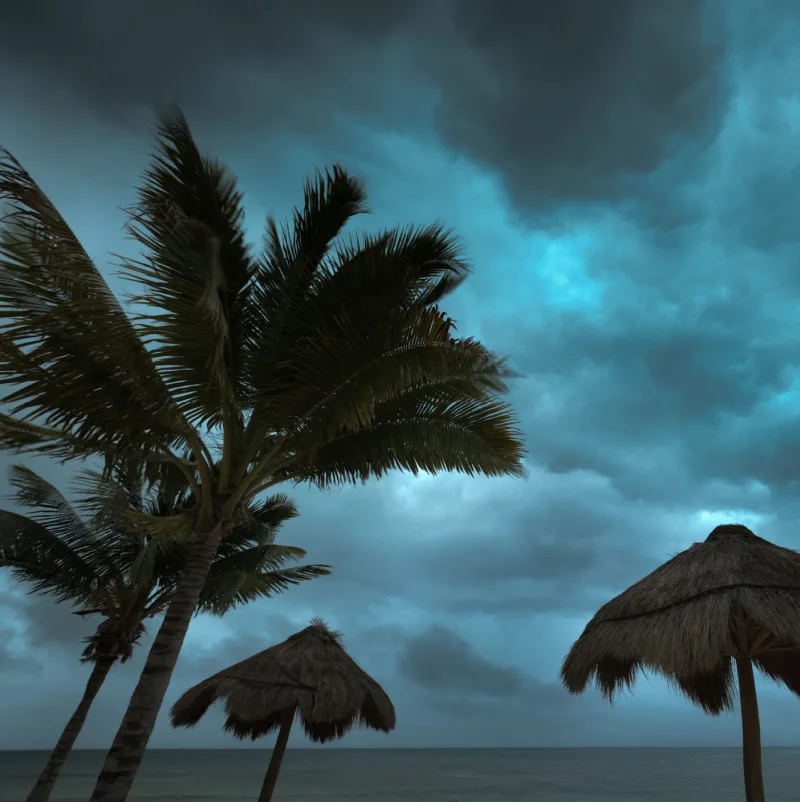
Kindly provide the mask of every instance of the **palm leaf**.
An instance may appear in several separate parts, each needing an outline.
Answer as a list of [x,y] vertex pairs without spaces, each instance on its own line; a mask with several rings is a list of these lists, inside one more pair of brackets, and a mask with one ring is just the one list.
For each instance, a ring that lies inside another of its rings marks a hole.
[[77,436],[70,432],[58,428],[40,425],[13,417],[4,413],[0,413],[0,447],[15,454],[31,453],[51,456],[62,463],[77,458],[84,458],[95,455],[100,455],[107,458],[112,462],[120,450],[116,445],[98,437],[91,438],[83,436]]
[[285,478],[297,481],[310,481],[322,487],[343,482],[365,481],[373,476],[380,477],[392,469],[408,470],[415,475],[421,471],[432,473],[454,470],[469,474],[522,476],[524,450],[517,435],[517,421],[506,404],[497,399],[467,396],[457,382],[415,388],[393,400],[376,406],[373,423],[361,429],[346,430],[317,448],[298,447],[294,463],[285,468]]
[[270,544],[265,545],[253,544],[226,555],[218,558],[212,571],[212,575],[219,575],[229,572],[238,572],[242,570],[254,570],[264,568],[276,569],[293,560],[301,559],[306,556],[306,551],[298,547]]
[[[248,427],[251,446],[246,459],[269,429],[291,431],[304,424],[307,418],[335,399],[336,405],[328,420],[340,415],[343,426],[361,426],[372,413],[373,400],[380,400],[380,393],[391,394],[398,386],[435,378],[428,373],[430,364],[442,365],[442,345],[452,343],[453,322],[429,302],[445,294],[465,278],[470,268],[461,258],[458,239],[439,225],[422,228],[400,229],[358,239],[337,248],[335,255],[322,264],[309,291],[295,303],[284,325],[284,336],[278,339],[267,324],[252,369],[257,408]],[[479,350],[483,376],[488,376],[486,350],[470,341],[452,352],[457,356],[473,351],[472,365]],[[450,364],[441,370],[463,373],[466,369]],[[505,386],[498,380],[492,390],[504,393]],[[495,379],[507,377],[499,363]]]
[[53,596],[59,602],[67,601],[74,602],[90,599],[98,586],[100,579],[96,566],[85,560],[79,549],[80,539],[76,534],[69,544],[45,526],[26,516],[6,510],[0,510],[0,567],[10,568],[14,579],[30,584],[29,592]]
[[[459,389],[479,398],[490,398],[507,391],[506,379],[516,375],[498,358],[473,339],[457,340],[450,336],[447,323],[434,308],[415,315],[405,323],[406,332],[391,338],[395,345],[366,340],[361,350],[352,350],[352,345],[338,349],[340,362],[322,359],[317,344],[309,342],[305,359],[300,360],[295,389],[287,388],[286,397],[296,396],[296,407],[302,411],[295,424],[296,429],[302,428],[310,441],[323,442],[343,429],[358,429],[370,426],[379,406],[421,386],[459,379]],[[311,386],[326,387],[327,393],[309,408],[303,406],[303,389]]]
[[213,425],[220,423],[223,408],[235,408],[242,394],[239,358],[251,324],[248,315],[248,290],[254,269],[244,239],[242,197],[232,176],[220,164],[201,157],[185,118],[178,111],[162,119],[158,132],[158,149],[143,180],[128,232],[146,249],[146,259],[124,261],[125,274],[141,286],[142,295],[132,299],[144,303],[151,310],[137,317],[137,328],[152,346],[151,353],[168,387],[191,421]]
[[221,615],[230,610],[260,598],[269,598],[284,591],[295,584],[331,574],[331,567],[324,565],[309,565],[280,569],[262,567],[256,562],[251,568],[242,563],[236,563],[242,567],[226,566],[214,566],[201,594],[197,610],[217,615]]
[[314,181],[306,181],[304,189],[304,207],[294,211],[292,228],[284,227],[281,231],[273,218],[269,218],[263,250],[256,264],[253,287],[253,332],[261,336],[251,339],[246,358],[249,364],[251,382],[264,381],[262,370],[271,370],[274,364],[262,358],[266,339],[272,347],[267,349],[271,355],[286,333],[286,326],[297,304],[303,303],[330,248],[347,223],[356,215],[367,212],[364,185],[336,164],[332,169],[317,174]]
[[[285,494],[276,493],[260,501],[252,501],[244,505],[232,530],[223,540],[217,552],[216,561],[222,561],[247,551],[250,555],[244,562],[253,561],[254,548],[274,549],[274,551],[259,552],[262,556],[272,554],[279,556],[284,554],[283,559],[301,558],[306,554],[301,548],[274,546],[274,539],[283,524],[299,515],[295,502]],[[172,539],[168,542],[170,547],[159,554],[158,574],[160,583],[165,587],[178,582],[189,554],[191,546],[187,540]],[[241,565],[234,562],[228,566]]]
[[[9,469],[9,484],[16,490],[13,497],[17,504],[28,511],[27,516],[18,516],[23,521],[29,521],[37,527],[31,530],[36,536],[36,552],[41,562],[47,563],[51,556],[54,563],[58,564],[65,559],[79,559],[87,568],[82,573],[87,576],[89,571],[98,585],[116,578],[123,574],[142,546],[142,539],[129,527],[120,526],[118,520],[109,516],[96,519],[86,519],[53,485],[25,466],[15,465]],[[23,561],[22,550],[24,543],[20,541],[15,550],[19,562]]]
[[349,242],[340,244],[333,259],[326,264],[326,270],[320,271],[314,290],[315,297],[323,301],[335,296],[352,293],[353,284],[358,284],[364,296],[383,299],[397,309],[398,293],[405,302],[411,301],[422,307],[433,305],[461,285],[472,269],[463,256],[461,242],[454,232],[439,223],[427,226],[408,226],[385,230],[376,234],[351,238]]
[[85,545],[94,536],[70,503],[56,487],[25,465],[15,464],[10,467],[8,473],[8,483],[14,490],[12,497],[17,505],[27,510],[30,519],[48,530],[52,536],[68,547]]
[[157,448],[176,441],[186,426],[132,324],[66,222],[31,177],[7,151],[0,149],[0,202],[9,207],[0,236],[0,382],[17,386],[4,400],[11,406],[11,415],[63,432],[63,447],[80,455],[102,448]]
[[224,540],[220,550],[221,556],[236,550],[244,544],[248,546],[253,543],[261,545],[268,545],[274,542],[275,535],[284,524],[300,515],[295,502],[287,494],[277,493],[258,501],[253,501],[242,508],[241,514],[232,531]]
[[81,516],[95,528],[100,528],[106,525],[110,519],[115,519],[121,511],[135,511],[142,512],[142,497],[143,489],[140,477],[125,478],[118,473],[114,476],[107,476],[95,470],[85,469],[76,474],[72,481],[73,490],[77,499],[76,508]]

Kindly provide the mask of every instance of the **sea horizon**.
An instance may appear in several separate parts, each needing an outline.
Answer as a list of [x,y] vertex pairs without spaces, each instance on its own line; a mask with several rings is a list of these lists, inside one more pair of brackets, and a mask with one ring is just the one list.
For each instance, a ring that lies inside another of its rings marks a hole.
[[[445,746],[425,747],[338,746],[334,744],[312,745],[286,747],[286,752],[315,751],[359,752],[374,751],[378,752],[395,751],[504,751],[537,750],[577,751],[586,750],[635,750],[639,751],[692,750],[730,750],[741,751],[741,745],[631,745],[606,746],[596,745],[554,746]],[[265,739],[264,744],[230,745],[215,747],[148,747],[146,752],[169,752],[270,751],[273,745],[269,739]],[[36,748],[12,747],[0,750],[0,754],[24,752],[49,753],[51,748]],[[800,750],[800,744],[762,746],[762,751],[773,750]],[[75,748],[71,753],[88,753],[107,752],[108,748]]]
[[[287,750],[275,794],[275,802],[365,802],[378,799],[382,802],[688,802],[744,802],[741,747],[729,746],[635,746],[495,747],[394,747],[295,748]],[[206,748],[155,748],[147,750],[128,802],[242,802],[256,800],[269,762],[271,743],[258,746]],[[48,750],[17,749],[0,751],[0,802],[20,802],[25,799],[46,761]],[[83,749],[72,753],[50,802],[87,802],[102,765],[106,749]],[[763,757],[766,796],[772,802],[797,802],[799,747],[765,747]]]

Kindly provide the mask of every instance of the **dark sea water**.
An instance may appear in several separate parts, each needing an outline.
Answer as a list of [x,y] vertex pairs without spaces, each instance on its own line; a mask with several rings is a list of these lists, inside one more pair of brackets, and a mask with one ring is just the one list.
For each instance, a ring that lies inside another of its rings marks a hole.
[[[638,802],[739,802],[744,799],[739,749],[589,749],[371,750],[288,750],[273,799],[277,802],[352,802],[406,802]],[[129,800],[200,802],[221,802],[257,799],[270,752],[248,749],[203,751],[155,750],[148,752]],[[765,792],[768,802],[800,802],[800,749],[764,749]],[[0,802],[21,802],[46,760],[45,752],[0,752]],[[56,790],[53,800],[86,802],[103,759],[103,752],[76,752]]]

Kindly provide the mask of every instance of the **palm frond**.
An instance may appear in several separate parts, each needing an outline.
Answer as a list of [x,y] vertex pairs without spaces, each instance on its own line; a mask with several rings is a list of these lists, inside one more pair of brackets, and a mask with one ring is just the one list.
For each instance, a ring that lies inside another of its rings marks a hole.
[[252,501],[243,507],[231,533],[223,541],[220,552],[222,556],[237,550],[245,545],[249,547],[251,544],[266,545],[272,544],[278,531],[286,522],[300,515],[295,502],[287,494],[277,493],[261,500]]
[[29,453],[50,456],[62,463],[73,459],[101,455],[108,458],[112,462],[119,449],[114,445],[102,439],[77,436],[70,432],[58,428],[39,425],[13,417],[4,413],[0,413],[0,448],[17,455]]
[[[280,367],[280,357],[292,343],[297,326],[298,310],[304,307],[312,287],[339,234],[353,217],[368,212],[363,184],[338,165],[334,165],[331,169],[318,173],[313,181],[305,182],[303,208],[294,210],[292,227],[285,227],[281,230],[272,217],[268,221],[264,247],[257,262],[250,300],[251,316],[251,334],[243,354],[243,363],[251,391],[250,404],[252,413],[247,429],[246,441],[255,432],[264,433],[259,412],[263,411],[265,398],[259,388],[271,385]],[[251,393],[261,394],[260,405]]]
[[[252,501],[244,505],[232,530],[222,541],[214,561],[224,561],[246,551],[247,555],[241,562],[226,563],[230,566],[255,565],[255,555],[264,560],[273,555],[284,560],[302,558],[306,554],[301,548],[274,546],[274,539],[284,523],[299,515],[295,502],[283,493],[276,493],[260,501]],[[160,551],[158,557],[158,575],[160,585],[165,588],[175,584],[179,578],[190,552],[191,544],[188,539],[177,537],[168,539],[169,547]],[[166,505],[165,510],[174,510],[174,506]]]
[[273,570],[263,569],[249,571],[245,569],[224,571],[207,583],[201,595],[197,610],[198,613],[206,612],[215,615],[223,615],[230,610],[261,598],[269,598],[283,592],[293,585],[331,574],[331,567],[324,565],[305,565],[297,567]]
[[303,548],[273,544],[262,545],[257,544],[243,548],[217,559],[209,576],[214,577],[230,572],[238,572],[244,570],[255,570],[265,568],[275,569],[284,565],[288,562],[306,557],[306,552]]
[[[298,361],[297,379],[293,388],[287,388],[284,397],[293,399],[299,412],[294,428],[301,428],[318,443],[343,429],[359,429],[371,424],[377,407],[421,386],[460,379],[459,388],[467,388],[468,395],[480,398],[495,397],[508,391],[506,380],[516,375],[498,358],[475,340],[451,338],[449,322],[434,308],[410,314],[399,324],[405,331],[394,335],[391,322],[386,325],[387,341],[349,339],[350,345],[338,347],[338,363],[327,357],[317,342],[308,342],[303,358]],[[325,387],[327,392],[310,407],[306,406],[308,387]],[[363,345],[361,349],[351,350],[353,345]]]
[[177,441],[186,425],[174,404],[145,347],[109,287],[61,215],[33,179],[8,152],[0,148],[0,200],[9,210],[3,219],[0,238],[0,382],[17,387],[3,399],[11,408],[11,416],[62,431],[68,437],[61,443],[65,449],[71,444],[79,457],[101,444],[107,449],[138,448],[146,450]]
[[[281,231],[272,217],[268,221],[264,247],[256,266],[253,297],[256,318],[254,331],[267,334],[273,341],[280,338],[295,306],[303,301],[332,245],[347,223],[355,216],[367,212],[365,191],[362,183],[350,175],[337,164],[330,169],[316,174],[314,181],[305,182],[303,210],[295,209],[292,228],[285,227]],[[256,340],[251,343],[257,350],[250,352],[250,358],[256,361],[262,344]]]
[[20,464],[10,466],[8,473],[8,483],[14,490],[12,497],[17,505],[27,510],[29,518],[47,529],[60,541],[68,546],[83,545],[92,538],[92,533],[75,509],[60,491],[53,485],[31,469]]
[[364,295],[386,299],[396,310],[399,298],[423,307],[433,305],[460,286],[472,270],[463,256],[461,241],[453,231],[438,223],[425,226],[408,226],[385,230],[377,234],[357,236],[339,245],[334,258],[326,264],[326,269],[318,274],[318,280],[313,289],[316,297],[322,301],[351,292],[356,283]]
[[0,567],[10,568],[15,579],[29,584],[29,592],[53,596],[58,602],[67,601],[75,602],[89,599],[96,590],[101,580],[97,567],[86,560],[81,553],[81,537],[78,531],[64,539],[39,522],[21,514],[0,509]]
[[195,537],[195,532],[191,522],[185,514],[179,513],[167,516],[155,515],[130,509],[125,510],[119,509],[115,515],[123,524],[130,528],[138,531],[144,535],[155,540],[176,541],[190,542]]
[[296,462],[285,469],[285,477],[297,481],[309,481],[323,487],[344,482],[365,481],[371,477],[380,477],[390,470],[401,469],[417,474],[422,471],[434,474],[443,471],[458,471],[468,474],[524,476],[525,470],[523,462],[524,452],[518,432],[517,421],[507,404],[500,399],[466,395],[458,380],[415,388],[392,400],[376,406],[373,422],[364,428],[343,431],[336,437],[315,448],[305,445],[297,448]]
[[142,296],[134,298],[152,310],[137,317],[136,325],[145,340],[153,344],[152,356],[169,389],[192,422],[212,426],[222,422],[222,409],[235,409],[242,395],[239,357],[250,328],[248,294],[254,270],[244,238],[242,197],[231,174],[223,166],[201,156],[183,114],[178,111],[162,119],[158,129],[158,148],[145,174],[128,232],[146,250],[144,259],[124,261],[124,273],[142,287]]
[[[371,413],[371,396],[381,392],[381,383],[372,386],[369,371],[380,371],[386,365],[385,375],[397,375],[397,381],[407,383],[407,368],[416,368],[417,382],[427,377],[425,357],[416,358],[408,349],[431,343],[438,345],[452,340],[453,321],[429,302],[458,285],[470,270],[460,255],[459,240],[438,224],[424,228],[411,227],[353,239],[348,245],[339,245],[334,255],[324,261],[306,295],[297,300],[284,324],[284,336],[277,339],[270,326],[264,328],[252,371],[256,408],[249,425],[251,450],[270,428],[287,431],[297,427],[299,421],[337,395],[341,400],[347,426]],[[348,394],[368,401],[350,405],[343,399]],[[426,350],[427,362],[438,360],[430,348]],[[390,355],[398,365],[398,372],[388,360]]]
[[100,472],[90,469],[85,469],[78,472],[72,479],[72,487],[77,499],[75,506],[81,516],[95,529],[103,528],[110,519],[116,519],[119,512],[131,510],[139,512],[143,511],[142,497],[144,490],[140,472],[131,472],[127,476],[116,470],[112,476],[107,476]]
[[115,578],[125,571],[126,566],[130,564],[131,553],[136,553],[140,547],[140,542],[134,533],[117,525],[116,521],[108,517],[96,520],[82,516],[78,508],[72,505],[60,491],[32,470],[22,465],[13,465],[9,471],[9,483],[16,491],[13,496],[17,504],[28,511],[26,519],[42,528],[38,533],[38,547],[44,560],[47,549],[52,549],[56,562],[64,548],[71,551],[93,572],[99,582]]

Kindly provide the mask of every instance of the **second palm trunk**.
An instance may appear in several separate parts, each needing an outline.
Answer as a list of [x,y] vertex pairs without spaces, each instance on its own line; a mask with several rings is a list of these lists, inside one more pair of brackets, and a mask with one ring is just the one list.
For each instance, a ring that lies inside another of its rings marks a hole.
[[212,530],[198,537],[172,600],[167,608],[164,619],[149,653],[141,675],[97,781],[90,802],[124,802],[128,795],[156,721],[193,614],[223,535],[223,523],[218,523]]

